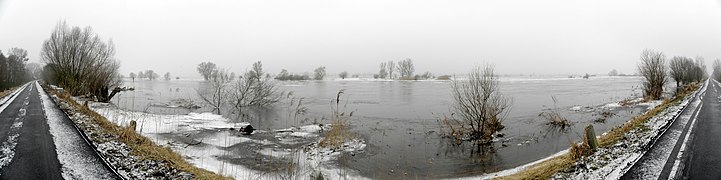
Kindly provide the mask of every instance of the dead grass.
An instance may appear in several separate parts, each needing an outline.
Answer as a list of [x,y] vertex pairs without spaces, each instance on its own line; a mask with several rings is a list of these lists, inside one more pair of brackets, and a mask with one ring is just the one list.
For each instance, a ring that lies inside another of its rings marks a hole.
[[341,90],[336,93],[336,98],[331,101],[332,105],[335,105],[335,108],[332,108],[334,115],[333,121],[331,125],[331,129],[325,133],[323,139],[319,143],[319,147],[339,147],[343,145],[343,143],[347,142],[356,137],[350,130],[350,119],[353,115],[354,112],[352,111],[348,114],[345,112],[341,112],[340,99],[345,90]]
[[[586,155],[591,150],[585,150],[589,147],[584,143],[572,143],[568,153],[541,162],[512,175],[496,178],[499,179],[548,179],[556,173],[568,169],[581,157]],[[684,98],[692,93],[700,87],[701,83],[695,83],[687,86],[675,97],[672,99],[665,99],[663,103],[650,110],[643,114],[633,118],[619,127],[614,128],[610,131],[598,139],[599,143],[599,147],[607,147],[616,143],[624,137],[624,134],[634,129],[646,130],[649,128],[642,125],[651,118],[673,105],[680,103]]]
[[0,98],[2,98],[8,95],[9,95],[17,89],[19,87],[14,87],[9,89],[8,89],[0,92]]
[[76,111],[88,116],[106,132],[106,133],[118,138],[122,142],[129,146],[132,150],[132,154],[140,157],[144,159],[160,160],[166,162],[171,166],[180,170],[189,172],[193,174],[195,179],[230,179],[229,177],[225,177],[204,169],[196,167],[189,163],[180,155],[172,150],[168,147],[162,147],[157,145],[147,138],[135,132],[134,128],[128,127],[121,127],[117,126],[105,118],[89,108],[78,103],[66,92],[58,92],[49,88],[47,88],[49,92],[56,95],[71,105]]
[[350,131],[349,125],[347,122],[340,120],[335,120],[331,125],[331,129],[327,132],[325,133],[324,138],[320,141],[319,145],[322,147],[339,147],[343,145],[343,143],[348,141],[352,139],[353,135]]

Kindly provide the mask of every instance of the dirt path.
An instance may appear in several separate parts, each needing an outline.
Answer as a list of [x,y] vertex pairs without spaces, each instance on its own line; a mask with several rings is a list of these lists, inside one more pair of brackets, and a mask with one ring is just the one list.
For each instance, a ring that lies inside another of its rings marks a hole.
[[[116,178],[113,173],[106,168],[91,148],[80,136],[79,132],[73,130],[70,120],[64,114],[60,117],[48,117],[46,113],[46,107],[56,108],[53,111],[60,111],[54,103],[46,104],[48,100],[42,100],[40,90],[34,81],[25,86],[12,98],[0,107],[0,161],[0,179],[112,179]],[[51,129],[61,129],[66,130],[62,134]],[[55,142],[59,139],[69,139],[73,142],[64,141]],[[58,119],[62,121],[48,121],[49,118],[54,120]],[[69,149],[63,147],[74,147]]]

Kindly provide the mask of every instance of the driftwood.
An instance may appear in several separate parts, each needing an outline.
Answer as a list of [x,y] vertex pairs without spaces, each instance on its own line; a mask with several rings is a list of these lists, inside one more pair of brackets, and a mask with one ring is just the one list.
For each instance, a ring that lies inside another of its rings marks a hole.
[[124,91],[134,91],[135,89],[131,87],[131,88],[124,87],[120,88],[121,87],[117,87],[113,89],[111,93],[108,97],[107,99],[109,100],[113,98],[117,93]]

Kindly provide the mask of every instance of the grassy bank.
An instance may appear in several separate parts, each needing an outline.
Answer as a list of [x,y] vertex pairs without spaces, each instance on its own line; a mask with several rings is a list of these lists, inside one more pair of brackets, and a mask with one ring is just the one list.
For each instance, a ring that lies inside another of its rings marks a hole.
[[101,130],[104,135],[116,138],[121,142],[129,146],[132,150],[131,154],[144,159],[149,159],[163,161],[173,168],[193,174],[195,179],[231,179],[201,168],[196,167],[189,163],[178,154],[167,147],[162,147],[154,143],[149,139],[141,135],[136,133],[134,129],[130,127],[121,127],[114,124],[94,111],[76,101],[66,92],[60,92],[53,89],[45,87],[48,93],[55,95],[67,103],[77,112],[85,115],[91,118],[94,123],[101,127]]
[[[605,148],[609,147],[623,139],[625,133],[635,129],[648,130],[648,128],[644,125],[648,120],[662,112],[669,107],[679,104],[688,96],[693,94],[701,85],[701,83],[695,83],[685,87],[676,96],[671,99],[665,99],[663,103],[648,111],[641,115],[632,118],[627,122],[619,126],[612,129],[608,132],[598,138],[599,148]],[[577,159],[578,155],[572,154],[573,150],[569,150],[569,153],[563,154],[557,157],[552,158],[529,167],[515,174],[498,178],[499,179],[548,179],[558,172],[561,172],[573,166]]]

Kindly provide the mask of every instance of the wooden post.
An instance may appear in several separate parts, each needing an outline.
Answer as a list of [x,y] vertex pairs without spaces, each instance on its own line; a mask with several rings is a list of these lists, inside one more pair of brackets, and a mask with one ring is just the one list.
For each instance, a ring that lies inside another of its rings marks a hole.
[[594,130],[592,125],[588,125],[585,129],[585,139],[587,144],[590,148],[590,149],[594,151],[598,148],[598,144]]
[[131,122],[129,124],[128,128],[134,130],[132,131],[136,131],[137,124],[135,120],[131,120]]

